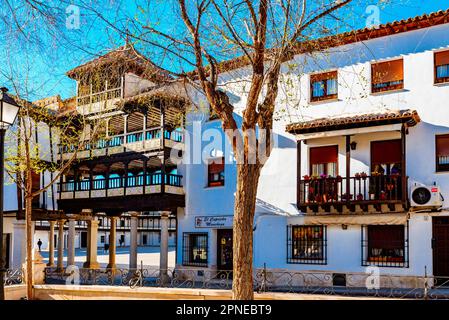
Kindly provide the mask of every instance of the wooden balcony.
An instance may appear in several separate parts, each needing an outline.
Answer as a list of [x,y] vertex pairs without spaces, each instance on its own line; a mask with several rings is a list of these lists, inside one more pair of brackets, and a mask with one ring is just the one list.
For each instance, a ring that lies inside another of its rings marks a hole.
[[183,207],[185,198],[182,183],[182,176],[174,174],[150,173],[152,174],[140,175],[136,176],[89,180],[71,181],[58,184],[58,208],[67,212],[79,212],[83,209],[92,209],[97,212],[114,212],[112,211],[124,212],[132,210],[139,211],[151,211],[174,210],[178,207]]
[[[153,128],[153,129],[112,136],[108,139],[102,139],[95,142],[86,141],[78,151],[75,146],[60,146],[59,153],[63,160],[67,160],[72,158],[76,151],[76,159],[86,159],[130,152],[144,152],[162,150],[163,146],[162,145],[161,132],[160,128]],[[165,148],[183,148],[183,136],[182,132],[174,130],[176,131],[164,131]]]
[[308,214],[327,213],[332,213],[336,214],[343,213],[394,212],[403,212],[407,207],[407,201],[408,197],[406,188],[407,184],[407,177],[398,175],[382,175],[372,176],[358,175],[355,177],[337,177],[309,178],[299,181],[298,192],[298,207],[302,211]]
[[123,91],[122,87],[114,88],[99,92],[92,92],[92,87],[90,87],[90,91],[85,94],[79,94],[76,99],[77,105],[77,110],[82,114],[87,114],[98,113],[112,110],[117,109],[117,104],[123,96]]

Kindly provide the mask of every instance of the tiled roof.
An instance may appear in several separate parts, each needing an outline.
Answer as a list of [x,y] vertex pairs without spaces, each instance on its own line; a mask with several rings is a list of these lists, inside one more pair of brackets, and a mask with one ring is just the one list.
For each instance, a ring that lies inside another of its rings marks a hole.
[[351,116],[329,118],[322,118],[309,121],[294,123],[287,125],[286,131],[293,134],[298,134],[314,132],[319,132],[335,130],[340,130],[352,128],[371,126],[400,123],[405,123],[409,126],[413,126],[420,122],[420,118],[416,110],[411,110],[389,110],[384,112],[360,114]]
[[[449,9],[447,9],[406,19],[391,22],[374,27],[359,29],[335,35],[307,41],[299,42],[295,45],[290,54],[286,60],[291,59],[294,55],[326,49],[363,41],[374,39],[429,27],[449,23]],[[217,67],[220,72],[224,72],[228,71],[249,65],[249,59],[245,56],[241,56],[236,58],[219,63]]]
[[123,46],[109,52],[75,68],[67,72],[67,75],[72,78],[76,78],[77,74],[85,72],[103,65],[118,63],[126,64],[130,66],[132,70],[139,74],[138,75],[157,83],[172,79],[172,78],[167,71],[159,67],[135,49],[134,46],[128,43]]

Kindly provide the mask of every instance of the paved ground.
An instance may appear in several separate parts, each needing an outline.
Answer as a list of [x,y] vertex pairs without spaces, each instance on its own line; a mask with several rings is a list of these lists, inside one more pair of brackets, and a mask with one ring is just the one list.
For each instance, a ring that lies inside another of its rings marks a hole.
[[[142,262],[144,266],[159,266],[159,260],[160,252],[159,247],[138,247],[138,265]],[[118,247],[116,253],[116,262],[118,268],[127,268],[129,263],[129,247]],[[86,260],[86,249],[75,249],[75,261],[77,265],[81,267]],[[98,261],[102,267],[106,267],[108,263],[109,253],[102,248],[98,248]],[[168,257],[168,267],[175,267],[175,248],[170,246]],[[48,262],[49,252],[47,251],[42,251],[41,254],[45,262]],[[65,249],[64,256],[64,261],[68,260],[67,259],[67,252]],[[57,261],[57,250],[55,250],[55,264]]]

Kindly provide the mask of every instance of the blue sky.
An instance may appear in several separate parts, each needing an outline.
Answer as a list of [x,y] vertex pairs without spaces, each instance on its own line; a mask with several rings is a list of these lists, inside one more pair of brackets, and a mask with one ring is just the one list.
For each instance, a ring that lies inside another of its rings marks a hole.
[[[26,83],[25,87],[28,91],[28,100],[59,94],[65,99],[75,94],[75,82],[65,77],[65,72],[81,63],[85,62],[94,57],[96,53],[104,53],[113,48],[124,43],[124,39],[120,37],[114,28],[97,17],[92,12],[86,13],[81,4],[81,25],[79,29],[65,31],[68,40],[60,43],[57,38],[43,37],[40,41],[44,43],[41,48],[23,45],[23,40],[16,49],[14,41],[4,41],[5,37],[0,36],[0,49],[3,53],[1,60],[9,60],[6,64],[0,62],[0,86],[14,87],[5,77],[12,75],[22,83]],[[159,29],[169,33],[177,28],[177,23],[173,0],[165,1],[158,0],[148,1],[132,1],[120,0],[110,1],[104,0],[97,9],[108,19],[120,22],[116,26],[120,28],[126,28],[129,19],[143,23],[150,21],[156,24]],[[380,6],[380,22],[385,23],[449,8],[449,0],[392,0]],[[378,4],[379,1],[365,1],[359,0],[356,17],[348,23],[357,27],[363,27],[367,16],[364,9],[371,4]],[[68,1],[68,3],[82,4],[85,1]],[[60,8],[60,15],[64,14],[66,6]],[[157,57],[148,56],[157,63],[159,63]],[[33,33],[39,34],[41,29],[37,28]],[[0,7],[0,17],[5,14]],[[149,7],[145,7],[144,3],[151,3]],[[139,3],[143,7],[138,7]]]

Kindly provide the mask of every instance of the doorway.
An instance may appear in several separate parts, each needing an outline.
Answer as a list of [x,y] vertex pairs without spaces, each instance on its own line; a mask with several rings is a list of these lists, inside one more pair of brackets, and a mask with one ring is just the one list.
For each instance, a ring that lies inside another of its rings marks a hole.
[[87,232],[82,231],[80,234],[81,234],[80,248],[87,248]]
[[449,217],[433,217],[432,220],[433,229],[432,236],[433,263],[433,273],[438,283],[438,277],[449,277]]
[[217,229],[217,270],[232,270],[233,266],[233,233],[232,229]]

